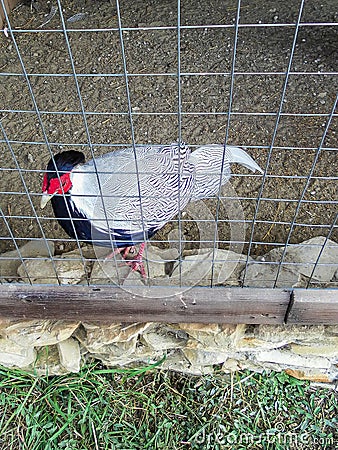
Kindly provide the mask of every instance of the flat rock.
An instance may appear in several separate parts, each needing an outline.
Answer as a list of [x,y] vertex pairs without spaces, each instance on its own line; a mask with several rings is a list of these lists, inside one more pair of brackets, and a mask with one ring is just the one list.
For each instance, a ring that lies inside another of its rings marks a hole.
[[185,347],[182,351],[184,355],[188,360],[192,366],[212,366],[216,364],[220,364],[225,362],[228,358],[230,356],[228,352],[220,351],[222,350],[214,351],[206,350],[199,348],[191,348]]
[[106,257],[112,253],[110,249],[106,247],[102,247],[89,245],[84,245],[71,251],[63,253],[64,256],[69,255],[74,255],[74,257],[81,258],[96,260],[97,259],[102,259]]
[[309,380],[320,383],[327,383],[336,382],[338,375],[338,370],[336,369],[325,370],[315,369],[309,368],[311,369],[305,369],[289,368],[284,371],[289,375],[302,380]]
[[185,373],[183,374],[198,375],[205,375],[213,373],[213,366],[208,366],[197,364],[192,365],[191,363],[185,356],[182,352],[182,350],[177,350],[175,351],[171,351],[166,357],[166,358],[160,367],[164,370],[170,370]]
[[111,324],[103,326],[90,323],[82,323],[85,330],[85,334],[84,336],[76,334],[76,336],[88,351],[92,352],[92,353],[100,351],[105,347],[113,344],[130,342],[137,338],[141,334],[153,324],[149,323],[138,323],[122,325],[123,324]]
[[130,270],[129,273],[123,282],[123,287],[126,288],[140,287],[144,287],[145,283],[145,281],[142,277],[140,273],[135,271]]
[[38,240],[27,242],[27,243],[21,247],[20,246],[19,252],[16,250],[11,251],[1,254],[0,265],[0,279],[4,278],[10,280],[17,279],[18,275],[17,271],[20,265],[22,265],[22,259],[27,258],[42,258],[46,257],[50,255],[54,256],[54,244],[52,241]]
[[[329,282],[334,279],[336,271],[338,270],[338,244],[331,240],[326,240],[325,236],[318,236],[303,242],[297,245],[290,245],[286,248],[286,252],[283,260],[284,268],[294,273],[310,277],[314,268],[314,264],[319,260],[312,276],[315,280],[322,282]],[[280,247],[272,250],[263,258],[267,261],[271,261],[280,262],[285,248],[286,247]]]
[[7,367],[18,367],[20,368],[27,367],[35,362],[36,354],[34,348],[30,347],[25,347],[14,343],[4,338],[0,338],[0,364],[1,364]]
[[130,272],[130,268],[120,254],[116,254],[113,258],[108,259],[104,259],[98,260],[94,262],[91,274],[90,281],[91,284],[98,285],[107,284],[122,285],[124,281],[128,276]]
[[1,335],[5,337],[14,344],[26,347],[33,347],[50,346],[67,339],[72,335],[79,326],[79,322],[58,321],[46,320],[33,320],[29,321],[24,321],[11,324],[1,329]]
[[[187,333],[190,337],[189,345],[197,345],[196,348],[202,348],[214,351],[215,349],[222,350],[229,348],[231,344],[241,338],[245,332],[245,326],[241,324],[236,325],[230,324],[215,325],[213,324],[189,324],[195,326],[186,326],[186,324],[180,324],[179,327]],[[194,344],[190,343],[194,342]]]
[[214,254],[212,249],[201,249],[198,254],[187,256],[180,262],[181,266],[181,271],[178,263],[172,274],[171,279],[179,283],[181,277],[184,285],[210,285],[213,271],[213,284],[232,285],[238,285],[240,273],[245,265],[247,259],[246,255],[236,253],[232,251],[216,249]]
[[155,350],[164,350],[182,348],[186,343],[187,337],[182,334],[182,336],[178,333],[176,333],[165,325],[159,325],[154,328],[144,333],[141,337],[141,342],[143,342],[149,347]]
[[52,260],[48,259],[43,259],[29,260],[25,262],[25,266],[22,264],[18,269],[18,273],[22,280],[27,283],[30,282],[38,284],[76,284],[86,277],[87,272],[86,269],[86,264],[80,260],[75,259],[72,255],[68,258],[66,253],[61,258]]
[[278,273],[279,264],[273,264],[258,262],[252,262],[246,267],[245,278],[244,277],[244,269],[241,275],[242,279],[244,278],[244,285],[246,286],[255,287],[270,288],[274,287],[276,278],[278,274],[278,279],[277,280],[276,287],[292,287],[296,285],[296,283],[299,288],[299,276],[295,272],[282,267]]
[[304,368],[312,368],[329,369],[331,365],[330,361],[327,358],[318,356],[308,357],[300,355],[294,354],[292,352],[285,350],[275,349],[277,350],[269,350],[258,353],[256,357],[258,361],[263,362],[267,362],[276,363],[287,366],[296,366]]

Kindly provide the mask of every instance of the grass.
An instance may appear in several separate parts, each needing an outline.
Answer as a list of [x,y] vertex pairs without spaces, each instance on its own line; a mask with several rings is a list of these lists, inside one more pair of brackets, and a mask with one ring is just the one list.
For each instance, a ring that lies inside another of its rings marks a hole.
[[338,392],[322,389],[312,389],[308,382],[299,381],[283,373],[260,374],[245,372],[229,376],[222,373],[197,377],[165,372],[152,368],[129,370],[106,369],[96,364],[86,366],[80,373],[54,377],[37,377],[19,370],[0,369],[0,450],[43,450],[62,449],[66,450],[165,449],[221,449],[336,449],[338,440]]

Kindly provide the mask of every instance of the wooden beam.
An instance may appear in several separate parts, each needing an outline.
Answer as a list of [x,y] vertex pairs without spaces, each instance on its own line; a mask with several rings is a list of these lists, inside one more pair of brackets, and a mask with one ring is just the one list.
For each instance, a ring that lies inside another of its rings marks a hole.
[[[8,15],[18,2],[18,0],[4,0],[4,4]],[[5,16],[3,8],[1,4],[0,5],[0,28],[3,28],[5,20]]]
[[121,322],[160,322],[177,323],[181,322],[214,323],[280,324],[282,324],[289,304],[290,293],[280,289],[236,288],[225,288],[221,287],[211,288],[195,287],[178,294],[171,295],[173,291],[168,288],[134,288],[132,293],[117,287],[102,286],[98,287],[76,286],[35,286],[7,284],[0,286],[0,318],[23,319],[57,319],[86,321]]
[[338,290],[320,289],[294,289],[293,294],[294,299],[292,307],[288,317],[287,324],[338,324]]

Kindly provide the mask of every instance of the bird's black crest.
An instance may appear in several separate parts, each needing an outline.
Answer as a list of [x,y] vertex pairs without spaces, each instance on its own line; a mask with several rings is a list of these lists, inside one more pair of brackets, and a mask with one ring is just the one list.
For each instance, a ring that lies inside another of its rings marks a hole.
[[76,166],[81,163],[85,163],[85,157],[83,153],[78,151],[70,150],[68,151],[61,152],[55,155],[50,160],[47,165],[47,171],[48,171],[47,175],[49,179],[57,177],[56,172],[56,168],[61,176],[64,173],[69,172]]

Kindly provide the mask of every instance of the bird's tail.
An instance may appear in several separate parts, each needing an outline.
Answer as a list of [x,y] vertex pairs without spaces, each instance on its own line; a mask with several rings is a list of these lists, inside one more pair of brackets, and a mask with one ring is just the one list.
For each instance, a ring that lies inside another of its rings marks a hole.
[[227,146],[227,150],[230,164],[231,163],[237,163],[242,165],[252,171],[257,171],[261,173],[263,173],[263,171],[248,153],[241,148],[239,147],[231,146]]
[[216,144],[209,145],[200,147],[191,153],[188,161],[195,167],[195,182],[191,198],[194,201],[216,195],[219,189],[220,179],[221,172],[222,176],[221,184],[223,185],[227,183],[231,176],[230,167],[230,163],[238,163],[253,171],[258,171],[263,174],[262,170],[246,151],[241,148],[233,146],[227,146],[224,154],[224,146]]

